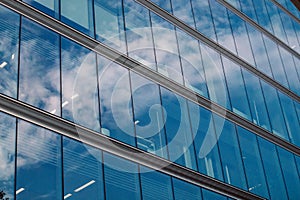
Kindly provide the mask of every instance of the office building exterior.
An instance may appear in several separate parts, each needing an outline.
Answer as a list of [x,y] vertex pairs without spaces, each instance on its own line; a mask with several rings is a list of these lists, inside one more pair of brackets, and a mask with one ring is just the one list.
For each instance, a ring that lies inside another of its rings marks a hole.
[[290,0],[71,0],[0,0],[0,188],[8,199],[94,199],[101,200],[144,199],[198,200],[223,199],[300,199],[300,12]]

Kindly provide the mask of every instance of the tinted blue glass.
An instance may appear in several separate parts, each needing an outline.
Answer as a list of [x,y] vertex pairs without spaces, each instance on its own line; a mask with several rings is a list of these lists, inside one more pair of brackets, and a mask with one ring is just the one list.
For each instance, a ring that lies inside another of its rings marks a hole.
[[140,186],[139,179],[138,168],[137,164],[132,163],[128,161],[106,153],[104,153],[104,170],[105,186],[105,190],[106,200],[113,200],[117,199],[124,200],[133,199],[131,200],[137,199],[135,200],[141,199],[140,192]]
[[16,130],[16,119],[3,113],[0,113],[0,157],[1,161],[0,168],[0,191],[4,191],[6,193],[6,197],[10,199],[14,199],[14,195],[15,189],[14,191],[15,171],[15,152]]
[[222,65],[221,60],[220,54],[207,47],[204,45],[200,45],[201,49],[202,59],[206,78],[209,97],[211,100],[226,108],[231,110],[231,105],[229,101],[227,86],[225,81],[225,77]]
[[95,23],[96,39],[117,49],[123,53],[127,52],[126,51],[125,41],[124,24],[123,14],[122,7],[122,1],[116,0],[112,0],[108,1],[104,0],[94,0]]
[[270,131],[272,130],[270,124],[267,110],[264,98],[260,84],[260,81],[258,77],[254,76],[249,72],[245,70],[243,70],[244,79],[248,97],[249,101],[250,108],[253,120],[253,122]]
[[245,118],[249,120],[253,120],[252,119],[249,106],[248,99],[246,92],[245,87],[243,80],[242,72],[239,66],[224,57],[222,57],[222,58],[226,80],[232,107],[232,111]]
[[17,199],[30,199],[34,200],[45,199],[61,199],[62,195],[62,185],[61,152],[61,136],[42,128],[34,126],[24,121],[19,121],[18,126],[17,153],[17,162],[18,164],[17,169],[16,192],[18,190]]
[[264,36],[264,41],[267,49],[267,53],[269,57],[269,60],[274,78],[275,79],[285,86],[289,88],[285,72],[283,68],[283,63],[278,49],[278,45],[277,45],[272,41],[268,38]]
[[166,121],[165,125],[167,137],[169,152],[170,161],[174,161],[179,164],[195,170],[196,170],[196,161],[193,143],[193,136],[189,120],[189,115],[187,107],[187,101],[183,98],[163,88],[161,88],[162,101],[162,105],[165,110],[164,114],[166,117]]
[[297,69],[296,71],[297,64],[299,61],[296,57],[294,63],[293,56],[286,51],[286,50],[281,47],[279,47],[280,53],[281,54],[284,66],[284,69],[287,75],[288,82],[291,90],[295,92],[299,95],[300,95],[300,90],[299,86],[300,84],[299,78],[297,74]]
[[131,0],[124,0],[124,10],[126,29],[126,36],[127,40],[128,52],[129,56],[139,61],[154,70],[156,70],[155,59],[154,48],[150,18],[150,14],[148,10],[141,5]]
[[172,13],[170,2],[171,1],[161,0],[151,0],[152,2],[158,5],[162,8],[169,12],[170,13]]
[[221,195],[205,189],[202,189],[203,196],[203,200],[224,200],[228,199],[226,197]]
[[286,128],[282,112],[277,92],[274,88],[268,85],[264,82],[260,82],[262,83],[262,87],[265,99],[268,112],[269,112],[270,120],[272,127],[272,132],[277,135],[287,140],[289,140],[288,134]]
[[174,178],[172,178],[173,182],[174,194],[175,200],[200,200],[202,199],[201,195],[201,191],[199,187],[196,186],[178,179]]
[[237,51],[238,56],[242,58],[252,65],[255,66],[255,64],[251,48],[247,30],[246,23],[240,18],[235,14],[229,10],[227,10],[233,35]]
[[294,155],[291,153],[283,149],[278,147],[278,153],[280,162],[282,169],[283,176],[285,181],[287,191],[289,199],[296,199],[300,197],[300,189],[299,191],[300,185],[300,177],[297,171],[297,167],[295,162]]
[[177,37],[182,67],[184,79],[184,82],[185,86],[190,88],[199,94],[208,98],[208,94],[204,71],[203,66],[200,50],[198,41],[193,38],[182,31],[178,30],[177,31]]
[[271,24],[270,18],[267,12],[267,10],[264,1],[258,0],[253,0],[253,5],[257,15],[258,21],[259,25],[260,24],[270,32],[272,33],[273,31]]
[[239,140],[242,157],[243,162],[246,175],[246,179],[248,184],[248,191],[266,198],[269,198],[268,190],[265,177],[264,171],[258,145],[257,142],[257,137],[253,134],[245,129],[241,128],[242,127],[237,127],[237,133]]
[[275,145],[267,141],[260,138],[258,138],[261,154],[266,177],[271,199],[288,199],[287,194],[285,188],[282,172],[280,166],[279,159],[278,161],[277,151]]
[[19,91],[19,99],[34,106],[60,116],[60,79],[59,46],[59,36],[51,31],[43,27],[24,18],[22,18],[21,40],[20,55],[20,78],[19,82],[20,86]]
[[286,124],[287,130],[290,138],[293,143],[299,146],[300,146],[300,134],[299,136],[300,129],[300,125],[299,120],[296,113],[293,102],[289,97],[279,92],[279,96],[283,112],[284,117]]
[[159,89],[158,85],[151,82],[146,79],[139,76],[137,74],[131,73],[132,96],[133,100],[134,112],[134,122],[136,130],[137,143],[137,147],[151,153],[153,153],[162,157],[168,159],[166,144],[165,132],[164,130],[165,118],[163,115],[163,109],[161,106]]
[[191,5],[191,1],[189,0],[171,0],[172,7],[173,13],[176,16],[180,16],[180,19],[184,21],[185,23],[194,28],[195,26],[192,9]]
[[[213,121],[211,112],[205,109],[201,108],[196,108],[199,106],[189,102],[189,110],[191,118],[191,122],[193,133],[196,134],[194,141],[195,145],[197,159],[199,170],[199,172],[220,180],[223,180],[222,168],[221,166],[219,152],[217,142],[220,136],[221,132],[215,133]],[[199,118],[200,115],[200,120],[197,121],[193,119]]]
[[241,155],[234,125],[228,121],[216,115],[212,115],[214,116],[214,121],[216,132],[221,132],[221,135],[218,141],[220,152],[221,162],[222,164],[224,177],[226,182],[232,185],[245,189],[247,189],[243,164],[241,159]]
[[62,37],[61,44],[61,52],[62,86],[62,116],[67,119],[76,123],[82,125],[98,132],[100,131],[99,118],[98,93],[97,88],[97,73],[96,54],[69,40]]
[[228,15],[227,9],[223,6],[218,3],[219,2],[213,1],[209,1],[211,6],[211,10],[214,22],[215,29],[217,37],[218,43],[225,47],[229,50],[234,53],[236,53],[236,49],[235,46],[232,32]]
[[59,17],[59,0],[22,0],[25,2],[29,4],[39,10],[49,15],[58,19]]
[[179,83],[183,84],[182,72],[181,65],[179,57],[178,47],[176,35],[176,31],[175,27],[162,18],[157,15],[153,13],[150,13],[151,20],[152,24],[152,30],[155,49],[155,53],[157,65],[158,72],[174,80]]
[[252,49],[255,61],[257,68],[270,77],[273,77],[273,75],[270,67],[269,60],[266,47],[265,46],[263,39],[263,35],[250,25],[247,25],[248,32]]
[[100,150],[93,148],[76,141],[64,137],[63,144],[63,151],[64,191],[64,199],[70,198],[79,200],[87,198],[93,200],[103,200],[104,198],[103,178],[102,171],[102,155]]
[[113,63],[113,62],[106,59],[102,57],[98,56],[97,59],[98,63],[99,77],[100,107],[101,113],[101,132],[113,138],[117,139],[130,145],[135,146],[135,138],[132,108],[132,104],[130,87],[129,78],[129,72],[124,68]]
[[214,40],[215,41],[217,41],[212,18],[210,6],[208,1],[201,1],[201,2],[197,0],[191,0],[192,5],[194,14],[194,17],[196,25],[197,30],[201,31],[204,35]]
[[12,97],[17,99],[17,90],[18,68],[18,58],[19,30],[20,16],[17,14],[1,6],[0,9],[0,67],[0,92],[4,94]]
[[142,198],[144,200],[155,200],[159,199],[168,200],[173,200],[173,194],[172,190],[171,177],[167,175],[160,173],[156,171],[146,172],[142,172],[146,170],[150,170],[150,169],[141,166],[141,178]]
[[61,21],[84,33],[88,35],[93,37],[94,35],[93,11],[93,9],[92,0],[72,0],[72,3],[69,2],[69,0],[60,0]]

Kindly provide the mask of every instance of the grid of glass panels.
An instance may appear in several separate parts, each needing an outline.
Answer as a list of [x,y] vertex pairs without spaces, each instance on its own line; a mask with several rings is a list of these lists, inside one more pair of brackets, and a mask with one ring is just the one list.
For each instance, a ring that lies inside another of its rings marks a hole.
[[0,190],[6,193],[5,198],[14,199],[91,199],[99,200],[106,199],[164,199],[175,200],[198,199],[211,199],[211,195],[221,199],[227,199],[226,197],[198,187],[188,183],[142,166],[89,146],[62,136],[50,131],[21,120],[15,118],[0,112],[0,137],[1,161]]
[[[21,29],[18,22],[20,16],[6,9],[1,9],[2,17],[8,21],[16,20],[10,26],[3,21],[2,31],[9,33],[12,37],[3,39],[7,44],[3,58],[4,80],[8,79],[2,88],[3,93],[87,127],[149,152],[171,160],[177,163],[267,198],[273,198],[280,195],[284,198],[299,194],[287,185],[299,184],[299,176],[296,162],[299,158],[239,127],[186,100],[159,86],[103,58],[73,42],[68,40],[25,18],[21,18]],[[244,81],[240,75],[230,78],[225,76],[248,72],[232,66],[231,62],[225,58],[215,55],[223,65],[224,80],[228,84],[229,98],[224,100],[231,104],[235,101],[230,92],[236,84],[229,82],[235,80],[245,88],[240,95],[249,95],[248,88],[252,89],[254,94],[263,96],[267,104],[263,104],[264,110],[272,116],[275,112],[279,117],[268,123],[274,132],[284,138],[291,137],[289,130],[299,130],[299,121],[296,111],[290,112],[295,103],[291,99],[280,93],[254,76],[249,76],[250,80],[254,79],[263,90],[260,94]],[[162,61],[152,64],[153,68],[158,68],[160,63],[161,73],[173,73],[178,82],[183,81],[181,76],[167,68],[166,64],[174,59],[164,61],[166,57],[175,58],[182,62],[171,64],[180,69],[180,64],[184,63],[188,66],[188,60],[180,59],[176,53],[155,55],[157,47],[141,53],[138,57],[153,55]],[[243,147],[241,138],[243,134],[254,137],[253,144],[257,151],[254,156],[250,152],[243,154],[243,148],[249,147],[249,142]],[[252,155],[254,162],[258,163],[262,177],[251,180],[252,161],[247,164],[245,160]],[[25,138],[38,137],[43,134],[31,128],[28,135],[24,134]],[[255,106],[252,111],[245,105],[241,105],[235,109],[240,110],[244,109],[246,113],[255,113]],[[59,153],[60,146],[50,147],[47,153]],[[52,165],[60,165],[60,154],[51,160]],[[200,91],[207,92],[205,84],[195,82]],[[25,124],[19,123],[20,130],[26,130]],[[166,23],[156,16],[157,23]],[[275,181],[272,173],[280,174]],[[20,73],[18,74],[18,66],[17,57],[19,57]],[[17,143],[21,150],[27,146]],[[219,80],[210,82],[215,87]],[[51,185],[48,190],[58,190]],[[132,198],[138,198],[136,193],[132,193]],[[16,162],[23,163],[22,156]],[[49,168],[55,173],[60,173],[55,169]],[[156,40],[160,39],[158,30]],[[55,142],[59,136],[52,137]],[[278,109],[284,114],[278,115]],[[56,182],[57,176],[51,176]],[[288,129],[286,123],[291,123]],[[144,180],[150,180],[146,175]],[[16,88],[11,90],[7,86]],[[64,146],[64,139],[60,144]],[[20,183],[27,182],[21,179]],[[33,145],[45,145],[39,143]],[[19,173],[25,173],[20,169]],[[33,191],[39,193],[43,191]]]
[[287,0],[276,0],[277,2],[281,4],[281,6],[282,6],[290,12],[296,17],[298,17],[298,19],[300,19],[300,15],[299,11],[294,5],[291,1]]
[[[288,116],[296,116],[295,102],[263,81],[213,50],[172,26],[162,19],[133,1],[127,0],[122,5],[118,0],[112,5],[104,1],[94,1],[96,37],[103,42],[119,50],[127,49],[129,55],[157,71],[167,76],[228,109],[277,135],[297,145],[300,145],[299,126],[299,121],[296,117],[288,118]],[[85,109],[83,105],[94,105],[93,110],[99,110],[93,102],[89,102],[92,98],[93,93],[99,85],[101,91],[101,84],[97,82],[97,67],[93,66],[96,60],[95,56],[86,56],[93,53],[72,43],[56,34],[37,25],[24,18],[21,22],[21,40],[20,79],[21,87],[19,99],[55,114],[60,115],[58,78],[61,74],[62,94],[61,104],[64,110],[62,116],[67,119],[72,120],[70,115],[71,101],[80,101],[81,112],[90,113],[91,109]],[[46,74],[49,78],[41,80],[36,84],[43,88],[42,95],[46,92],[52,95],[51,99],[36,95],[31,99],[21,92],[33,90],[27,79],[31,78],[30,74],[39,73],[34,66],[29,73],[23,75],[23,65],[29,64],[33,66],[39,59],[30,59],[33,53],[38,57],[48,56],[49,62]],[[73,84],[79,77],[89,84],[84,95],[89,96],[88,100],[78,99],[76,94],[70,94],[74,86]],[[36,45],[36,50],[26,58],[22,52],[34,47],[25,45],[35,36],[26,36],[31,30],[40,41],[51,45],[43,47],[48,49],[44,52],[40,45]],[[87,72],[91,78],[87,80],[82,76],[76,77],[83,63],[92,64]],[[83,122],[79,120],[81,124],[91,127],[95,130],[99,129],[99,124],[88,124],[96,121]],[[80,57],[75,58],[67,55],[72,50]],[[18,25],[15,25],[13,35],[18,35]],[[18,38],[11,41],[15,43],[14,48],[18,49]],[[43,107],[51,101],[52,109]],[[93,114],[94,119],[98,120],[99,111]],[[270,117],[275,110],[278,117]],[[114,26],[104,26],[109,22],[114,23]],[[3,24],[5,30],[12,25]],[[284,71],[278,71],[279,76],[284,75]],[[78,27],[67,21],[65,21],[76,28]],[[13,77],[16,85],[18,79]],[[124,26],[127,31],[122,33]],[[292,79],[296,86],[300,86]],[[50,37],[44,38],[49,33]],[[106,13],[108,8],[110,15]],[[94,31],[91,27],[88,31]],[[61,62],[61,72],[60,69],[59,62]],[[46,84],[53,88],[47,88]],[[82,116],[78,112],[76,116]],[[101,77],[101,70],[98,77]],[[287,52],[286,57],[290,57]],[[37,32],[40,29],[44,31]],[[85,56],[89,58],[84,60]],[[99,67],[101,63],[97,62]]]

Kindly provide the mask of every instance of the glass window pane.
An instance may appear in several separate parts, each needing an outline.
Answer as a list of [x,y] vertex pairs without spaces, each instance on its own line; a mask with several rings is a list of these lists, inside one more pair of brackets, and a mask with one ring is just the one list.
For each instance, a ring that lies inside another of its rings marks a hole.
[[205,189],[202,189],[203,196],[203,200],[227,200],[227,199],[226,197],[221,195]]
[[104,166],[105,188],[106,200],[116,200],[114,199],[123,200],[128,200],[128,199],[132,200],[136,199],[137,200],[141,199],[140,194],[140,187],[138,169],[138,165],[128,161],[110,154],[104,153]]
[[270,119],[272,127],[272,132],[277,135],[287,140],[289,140],[288,134],[287,133],[285,124],[281,108],[279,100],[276,89],[274,88],[262,81],[262,87],[264,95],[266,101],[266,105],[269,113],[269,116],[273,116]]
[[179,164],[195,170],[197,170],[196,167],[195,155],[193,143],[193,136],[191,130],[189,119],[189,114],[187,108],[187,101],[180,96],[176,95],[168,90],[161,88],[162,100],[162,104],[165,110],[164,114],[166,117],[166,121],[165,125],[167,136],[170,161],[174,161]]
[[289,199],[296,199],[300,197],[300,189],[299,191],[300,185],[300,179],[299,175],[297,171],[297,167],[295,162],[294,155],[291,153],[281,148],[277,147],[278,151],[279,158],[282,169],[283,175],[285,182]]
[[117,139],[130,145],[135,146],[135,138],[133,117],[132,108],[132,102],[128,70],[100,56],[97,57],[98,64],[99,76],[99,92],[100,96],[101,124],[101,132],[113,138]]
[[69,120],[98,132],[100,131],[99,118],[99,113],[97,83],[97,73],[96,54],[73,42],[67,39],[62,38],[61,43],[61,57],[62,79],[62,116]]
[[16,192],[18,190],[17,199],[45,199],[43,198],[52,199],[61,199],[62,195],[62,191],[61,146],[61,136],[42,128],[35,126],[24,121],[19,121],[18,125],[17,156],[17,162],[18,164],[17,169]]
[[21,42],[20,55],[20,78],[19,99],[34,106],[60,116],[60,73],[59,50],[59,35],[25,18],[22,18]]
[[93,37],[94,35],[93,15],[92,6],[92,0],[72,0],[71,4],[69,0],[61,0],[60,8],[61,10],[61,18],[62,22],[63,22],[84,33]]
[[137,143],[137,147],[151,153],[153,153],[164,158],[168,159],[166,144],[166,138],[164,129],[165,119],[163,115],[163,109],[161,105],[160,98],[159,86],[140,76],[134,73],[131,73],[131,81],[132,95],[134,110],[134,122],[136,130]]
[[4,190],[2,191],[7,194],[6,195],[7,198],[12,199],[14,198],[14,194],[15,190],[14,191],[15,173],[15,152],[16,130],[16,119],[3,113],[0,113],[0,158],[1,162],[0,167],[0,191]]
[[212,115],[214,116],[214,121],[216,132],[221,132],[221,135],[218,141],[220,151],[220,155],[222,164],[224,177],[226,182],[232,185],[236,186],[240,188],[247,189],[244,170],[243,165],[241,158],[241,154],[238,143],[237,139],[236,132],[234,125],[228,121],[216,115]]
[[123,20],[122,2],[118,0],[112,0],[108,1],[104,0],[94,0],[95,23],[96,37],[98,40],[104,43],[117,49],[123,53],[127,52],[126,51],[125,42],[124,23]]
[[271,199],[288,199],[285,187],[281,170],[280,165],[277,154],[276,146],[273,144],[267,141],[260,138],[258,138],[261,154],[266,177]]
[[65,137],[63,141],[63,151],[64,191],[64,199],[71,197],[70,199],[79,200],[85,199],[87,198],[93,200],[103,200],[104,198],[103,178],[102,171],[102,154],[100,150],[91,147]]
[[[220,180],[224,180],[223,177],[222,170],[217,142],[220,136],[221,132],[215,133],[214,126],[212,118],[212,113],[204,108],[198,108],[197,109],[198,105],[189,102],[189,110],[191,118],[192,129],[194,134],[196,134],[194,141],[195,145],[197,159],[199,170],[199,172]],[[194,120],[200,117],[200,120]]]
[[201,190],[200,188],[196,186],[181,180],[180,179],[172,178],[173,182],[174,194],[175,200],[200,200],[202,199],[201,194]]
[[0,92],[4,94],[12,97],[17,99],[17,90],[18,68],[18,58],[19,36],[19,30],[20,16],[17,14],[1,6],[0,7],[0,64]]
[[[173,194],[172,190],[171,177],[167,175],[161,173],[142,166],[140,167],[141,173],[141,184],[142,190],[143,200],[155,200],[159,199],[168,200],[173,200]],[[149,172],[144,172],[147,171]]]
[[256,136],[250,132],[238,126],[237,129],[243,161],[248,185],[248,191],[266,198],[269,198],[269,196],[263,167]]
[[245,87],[240,67],[226,58],[222,57],[225,75],[228,88],[232,107],[232,111],[245,118],[249,120],[252,120],[250,112],[247,94],[246,95]]
[[59,17],[59,0],[22,0],[25,2],[36,8],[49,15],[58,19]]

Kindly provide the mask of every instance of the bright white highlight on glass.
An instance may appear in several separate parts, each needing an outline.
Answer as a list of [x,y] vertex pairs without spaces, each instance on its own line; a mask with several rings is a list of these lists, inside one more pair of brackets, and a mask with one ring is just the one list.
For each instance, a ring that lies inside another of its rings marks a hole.
[[137,120],[133,123],[136,125],[141,121]]
[[66,106],[66,105],[70,102],[66,101],[62,104],[62,107]]
[[68,193],[68,194],[64,196],[64,199],[66,199],[72,196],[72,194]]
[[89,182],[78,188],[73,191],[78,192],[89,186],[94,183],[96,182],[93,180]]
[[21,188],[16,191],[16,195],[24,191],[26,189],[23,188]]
[[72,96],[71,99],[74,99],[78,97],[80,95],[76,94]]
[[4,68],[8,63],[4,61],[0,66],[0,68]]
[[16,54],[12,54],[11,57],[12,61],[14,59],[15,55]]
[[54,114],[55,114],[56,110],[55,108],[54,110],[53,110],[49,113]]

